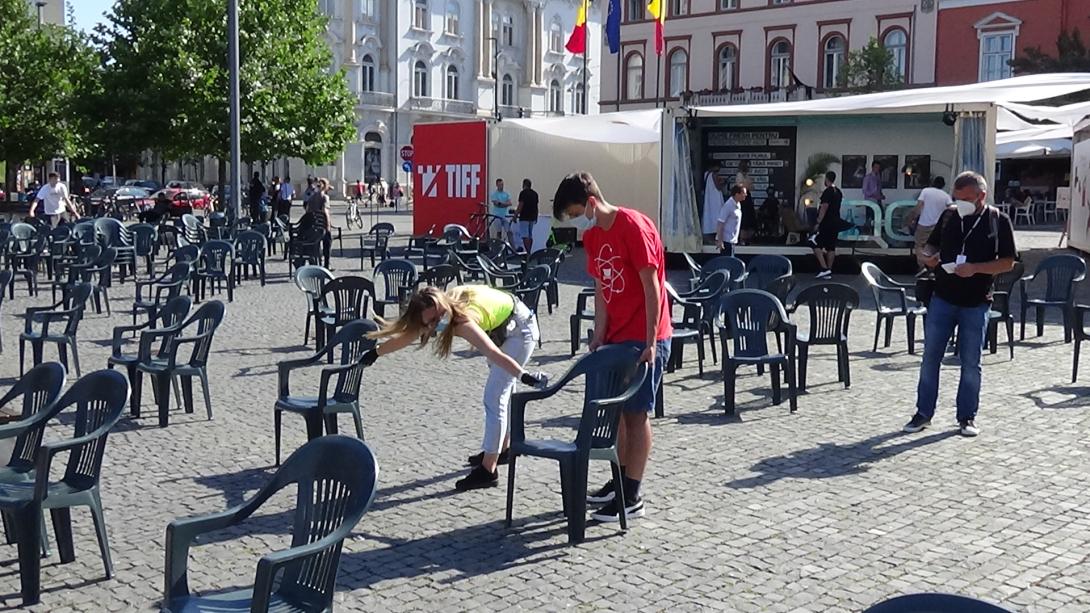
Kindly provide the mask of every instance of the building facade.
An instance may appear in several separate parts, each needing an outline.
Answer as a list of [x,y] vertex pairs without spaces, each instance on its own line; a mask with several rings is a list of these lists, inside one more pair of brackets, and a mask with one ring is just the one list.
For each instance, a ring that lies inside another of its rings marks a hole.
[[412,128],[416,123],[492,117],[530,117],[598,112],[598,51],[601,47],[600,11],[588,15],[589,50],[585,89],[582,57],[566,52],[564,45],[575,24],[579,0],[318,0],[320,11],[329,17],[328,37],[334,57],[334,68],[344,68],[350,89],[359,96],[357,136],[333,167],[291,169],[292,163],[275,172],[299,178],[307,174],[325,174],[343,187],[360,179],[407,182],[411,174],[403,171],[399,151],[411,142]]
[[874,37],[892,52],[904,83],[915,86],[933,85],[935,78],[936,0],[668,0],[663,55],[655,54],[655,25],[647,13],[645,0],[622,0],[621,53],[604,58],[602,78],[602,111],[621,110],[679,103],[684,94],[691,91],[697,104],[723,104],[777,101],[824,95],[825,91],[836,89],[847,52],[866,45]]
[[37,16],[40,9],[42,23],[61,25],[65,25],[65,0],[27,0],[27,3],[33,15]]
[[1055,56],[1057,36],[1061,30],[1079,29],[1085,41],[1090,34],[1090,0],[938,0],[938,23],[936,81],[940,85],[952,85],[995,80],[1013,76],[1009,62],[1023,53],[1026,48],[1039,47],[1044,54]]

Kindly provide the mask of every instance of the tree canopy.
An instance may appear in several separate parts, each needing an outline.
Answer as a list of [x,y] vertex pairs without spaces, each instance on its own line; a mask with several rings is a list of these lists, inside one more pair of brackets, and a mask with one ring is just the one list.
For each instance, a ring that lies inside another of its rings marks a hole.
[[848,52],[843,68],[839,76],[839,86],[853,93],[866,93],[894,89],[903,85],[903,76],[899,73],[893,53],[887,49],[875,38],[871,37],[867,44],[859,49]]
[[1022,54],[1010,61],[1010,65],[1016,74],[1059,73],[1066,72],[1090,72],[1090,51],[1082,39],[1079,28],[1069,31],[1065,29],[1059,32],[1056,42],[1056,52],[1055,56],[1045,53],[1040,46],[1024,48]]

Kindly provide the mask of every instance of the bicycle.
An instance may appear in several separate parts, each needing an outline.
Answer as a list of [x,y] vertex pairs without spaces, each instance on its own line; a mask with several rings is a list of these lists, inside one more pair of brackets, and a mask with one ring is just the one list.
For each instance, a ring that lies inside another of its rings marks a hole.
[[494,224],[498,222],[505,232],[507,231],[505,225],[506,219],[491,213],[486,203],[478,203],[480,210],[470,215],[468,229],[472,237],[476,238],[481,241],[487,241],[490,237],[490,231]]
[[571,254],[573,250],[575,241],[569,242],[562,241],[558,239],[555,232],[555,228],[551,228],[546,241],[546,247],[559,249],[566,255]]
[[359,205],[360,197],[353,196],[348,199],[348,205],[345,213],[346,225],[347,229],[351,230],[354,224],[362,230],[364,227],[364,222],[359,210]]

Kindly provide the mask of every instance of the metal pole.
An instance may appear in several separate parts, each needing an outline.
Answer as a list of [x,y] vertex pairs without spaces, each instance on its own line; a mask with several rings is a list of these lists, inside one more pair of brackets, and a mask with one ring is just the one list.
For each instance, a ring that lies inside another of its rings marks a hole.
[[[582,114],[587,114],[589,104],[588,103],[589,96],[588,85],[588,70],[589,32],[589,28],[584,22],[584,30],[583,60],[582,87],[583,87],[582,110]],[[586,14],[584,9],[584,16]]]
[[656,87],[655,91],[656,99],[656,105],[655,109],[659,107],[659,103],[661,96],[661,91],[662,55],[658,53],[657,57],[656,80]]
[[239,73],[239,39],[238,0],[228,0],[228,60],[230,91],[230,162],[229,166],[232,203],[235,213],[236,220],[242,217],[241,197],[242,193],[241,174],[240,96]]
[[621,66],[623,54],[623,49],[614,55],[616,59],[616,80],[615,101],[616,111],[620,112],[620,104],[622,93],[622,66]]
[[43,0],[40,0],[35,3],[37,8],[37,20],[39,28],[44,24],[43,12],[43,8],[47,5],[47,2]]
[[500,120],[500,113],[498,108],[500,95],[500,84],[498,76],[498,38],[494,37],[489,37],[488,39],[492,47],[492,66],[491,73],[494,83],[494,103],[493,116],[495,120]]

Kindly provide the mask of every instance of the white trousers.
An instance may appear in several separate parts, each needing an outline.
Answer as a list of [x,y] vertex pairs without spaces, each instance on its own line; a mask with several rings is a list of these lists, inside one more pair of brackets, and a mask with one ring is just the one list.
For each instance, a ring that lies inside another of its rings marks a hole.
[[[516,378],[497,365],[490,364],[488,377],[485,384],[483,395],[484,417],[484,433],[481,448],[483,452],[490,454],[498,454],[508,432],[510,399],[517,382]],[[529,360],[540,336],[536,318],[524,304],[517,302],[515,312],[505,341],[501,347],[501,351],[523,367]]]

